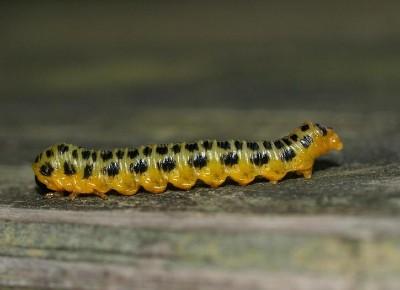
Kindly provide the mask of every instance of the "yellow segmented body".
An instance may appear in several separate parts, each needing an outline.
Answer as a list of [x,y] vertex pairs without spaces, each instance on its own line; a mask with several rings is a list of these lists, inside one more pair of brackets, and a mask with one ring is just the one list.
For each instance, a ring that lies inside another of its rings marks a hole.
[[95,194],[104,198],[107,191],[114,190],[121,194],[128,195],[135,194],[142,186],[146,191],[157,193],[165,191],[168,183],[180,189],[191,189],[198,179],[213,187],[221,185],[228,177],[241,185],[245,185],[251,182],[258,176],[262,176],[274,183],[280,180],[289,172],[295,171],[307,178],[311,177],[312,169],[315,159],[331,150],[341,150],[343,146],[339,137],[331,128],[327,128],[316,123],[308,122],[295,129],[293,133],[273,141],[255,141],[233,140],[224,141],[204,140],[192,143],[181,143],[163,144],[142,146],[138,148],[125,148],[110,150],[92,150],[68,144],[57,144],[48,148],[38,155],[33,165],[33,170],[38,184],[52,191],[70,191],[72,199],[81,194]]

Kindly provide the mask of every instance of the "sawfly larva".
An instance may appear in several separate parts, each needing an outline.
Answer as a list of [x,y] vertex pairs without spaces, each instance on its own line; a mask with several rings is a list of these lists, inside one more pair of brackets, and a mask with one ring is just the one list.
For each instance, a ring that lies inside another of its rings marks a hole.
[[191,143],[178,143],[142,146],[137,148],[125,148],[110,150],[92,150],[67,144],[58,144],[50,147],[38,155],[33,165],[36,181],[40,186],[52,191],[68,191],[72,200],[79,195],[94,194],[106,199],[106,193],[112,190],[124,195],[133,195],[142,187],[147,191],[154,193],[160,193],[165,191],[168,183],[179,189],[188,190],[199,180],[212,187],[218,187],[228,178],[241,185],[247,185],[259,176],[263,177],[274,183],[280,180],[289,172],[295,172],[307,178],[311,178],[313,165],[316,158],[332,150],[341,150],[343,145],[338,135],[330,128],[311,122],[306,122],[287,136],[273,141],[254,141],[232,140],[225,141],[209,140],[203,140]]

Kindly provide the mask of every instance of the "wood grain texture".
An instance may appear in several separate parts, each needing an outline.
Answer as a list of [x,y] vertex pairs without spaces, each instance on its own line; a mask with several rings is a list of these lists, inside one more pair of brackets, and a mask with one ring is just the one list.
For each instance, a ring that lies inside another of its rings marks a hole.
[[[232,290],[241,289],[362,289],[398,289],[400,268],[400,146],[399,87],[400,83],[399,1],[333,1],[329,2],[239,1],[234,5],[228,1],[169,3],[127,1],[123,3],[17,2],[1,1],[0,67],[0,289],[20,290],[93,289],[183,289]],[[201,185],[187,192],[169,188],[162,196],[140,192],[131,198],[110,194],[108,201],[86,196],[72,202],[65,196],[46,200],[36,189],[30,166],[37,153],[50,144],[63,142],[98,148],[128,147],[143,144],[230,138],[257,140],[287,134],[287,129],[306,120],[315,120],[333,126],[342,138],[346,149],[339,154],[331,154],[317,161],[312,179],[306,181],[291,175],[275,186],[261,181],[242,187],[229,183],[215,189]]]

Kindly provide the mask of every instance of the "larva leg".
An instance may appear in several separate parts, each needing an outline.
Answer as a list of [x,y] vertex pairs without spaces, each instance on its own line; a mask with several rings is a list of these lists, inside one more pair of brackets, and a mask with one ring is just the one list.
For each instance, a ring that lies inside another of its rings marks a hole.
[[268,179],[270,183],[275,184],[276,184],[282,179],[283,179],[286,174],[286,173],[274,171],[267,168],[268,169],[263,170],[261,174],[264,178]]
[[93,194],[99,197],[104,200],[108,199],[108,196],[104,193],[95,191],[91,193],[74,192],[71,192],[68,196],[71,201],[72,201],[78,197],[78,196],[82,195],[86,195]]
[[305,177],[303,178],[310,179],[312,176],[312,168],[309,169],[296,171],[296,172],[298,175],[302,175]]
[[205,168],[201,171],[199,177],[203,182],[212,187],[217,187],[219,186],[226,180],[227,174],[225,171],[225,169],[222,165],[215,161],[213,161]]
[[170,173],[168,179],[171,184],[177,188],[185,190],[191,189],[195,184],[197,179],[197,177],[195,174],[194,170],[188,167],[183,166],[179,168]]
[[72,201],[81,194],[78,192],[71,192],[68,196],[71,201]]
[[65,195],[61,192],[47,192],[49,193],[45,193],[44,197],[47,199],[56,198],[64,197],[62,196]]
[[115,177],[111,183],[110,187],[116,191],[120,194],[125,195],[133,195],[138,192],[139,186],[135,180],[131,175],[127,174],[122,174],[120,175]]
[[234,165],[229,171],[229,177],[240,185],[246,185],[253,181],[254,180],[256,175],[254,171],[254,167],[253,166],[243,162],[241,162],[237,165]]
[[140,176],[140,184],[146,191],[154,193],[160,193],[164,192],[167,186],[167,181],[160,172],[155,169],[151,169]]

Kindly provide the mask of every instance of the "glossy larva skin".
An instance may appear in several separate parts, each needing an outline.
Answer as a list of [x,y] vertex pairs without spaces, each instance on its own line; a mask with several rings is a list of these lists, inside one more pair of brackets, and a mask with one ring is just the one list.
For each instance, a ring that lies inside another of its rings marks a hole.
[[312,122],[308,122],[297,128],[289,135],[273,141],[255,141],[233,140],[224,141],[206,140],[190,143],[179,143],[142,146],[138,148],[125,148],[110,150],[91,150],[68,144],[59,144],[51,146],[38,155],[33,165],[33,169],[37,183],[53,191],[68,191],[72,199],[81,194],[94,194],[104,198],[107,191],[114,190],[121,194],[128,195],[135,194],[141,187],[150,192],[157,193],[164,192],[168,183],[178,188],[187,190],[193,187],[198,179],[214,188],[222,184],[228,177],[241,185],[246,185],[259,175],[275,183],[280,180],[289,172],[296,172],[307,178],[311,177],[314,160],[321,155],[333,150],[341,150],[343,146],[341,140],[333,130]]

